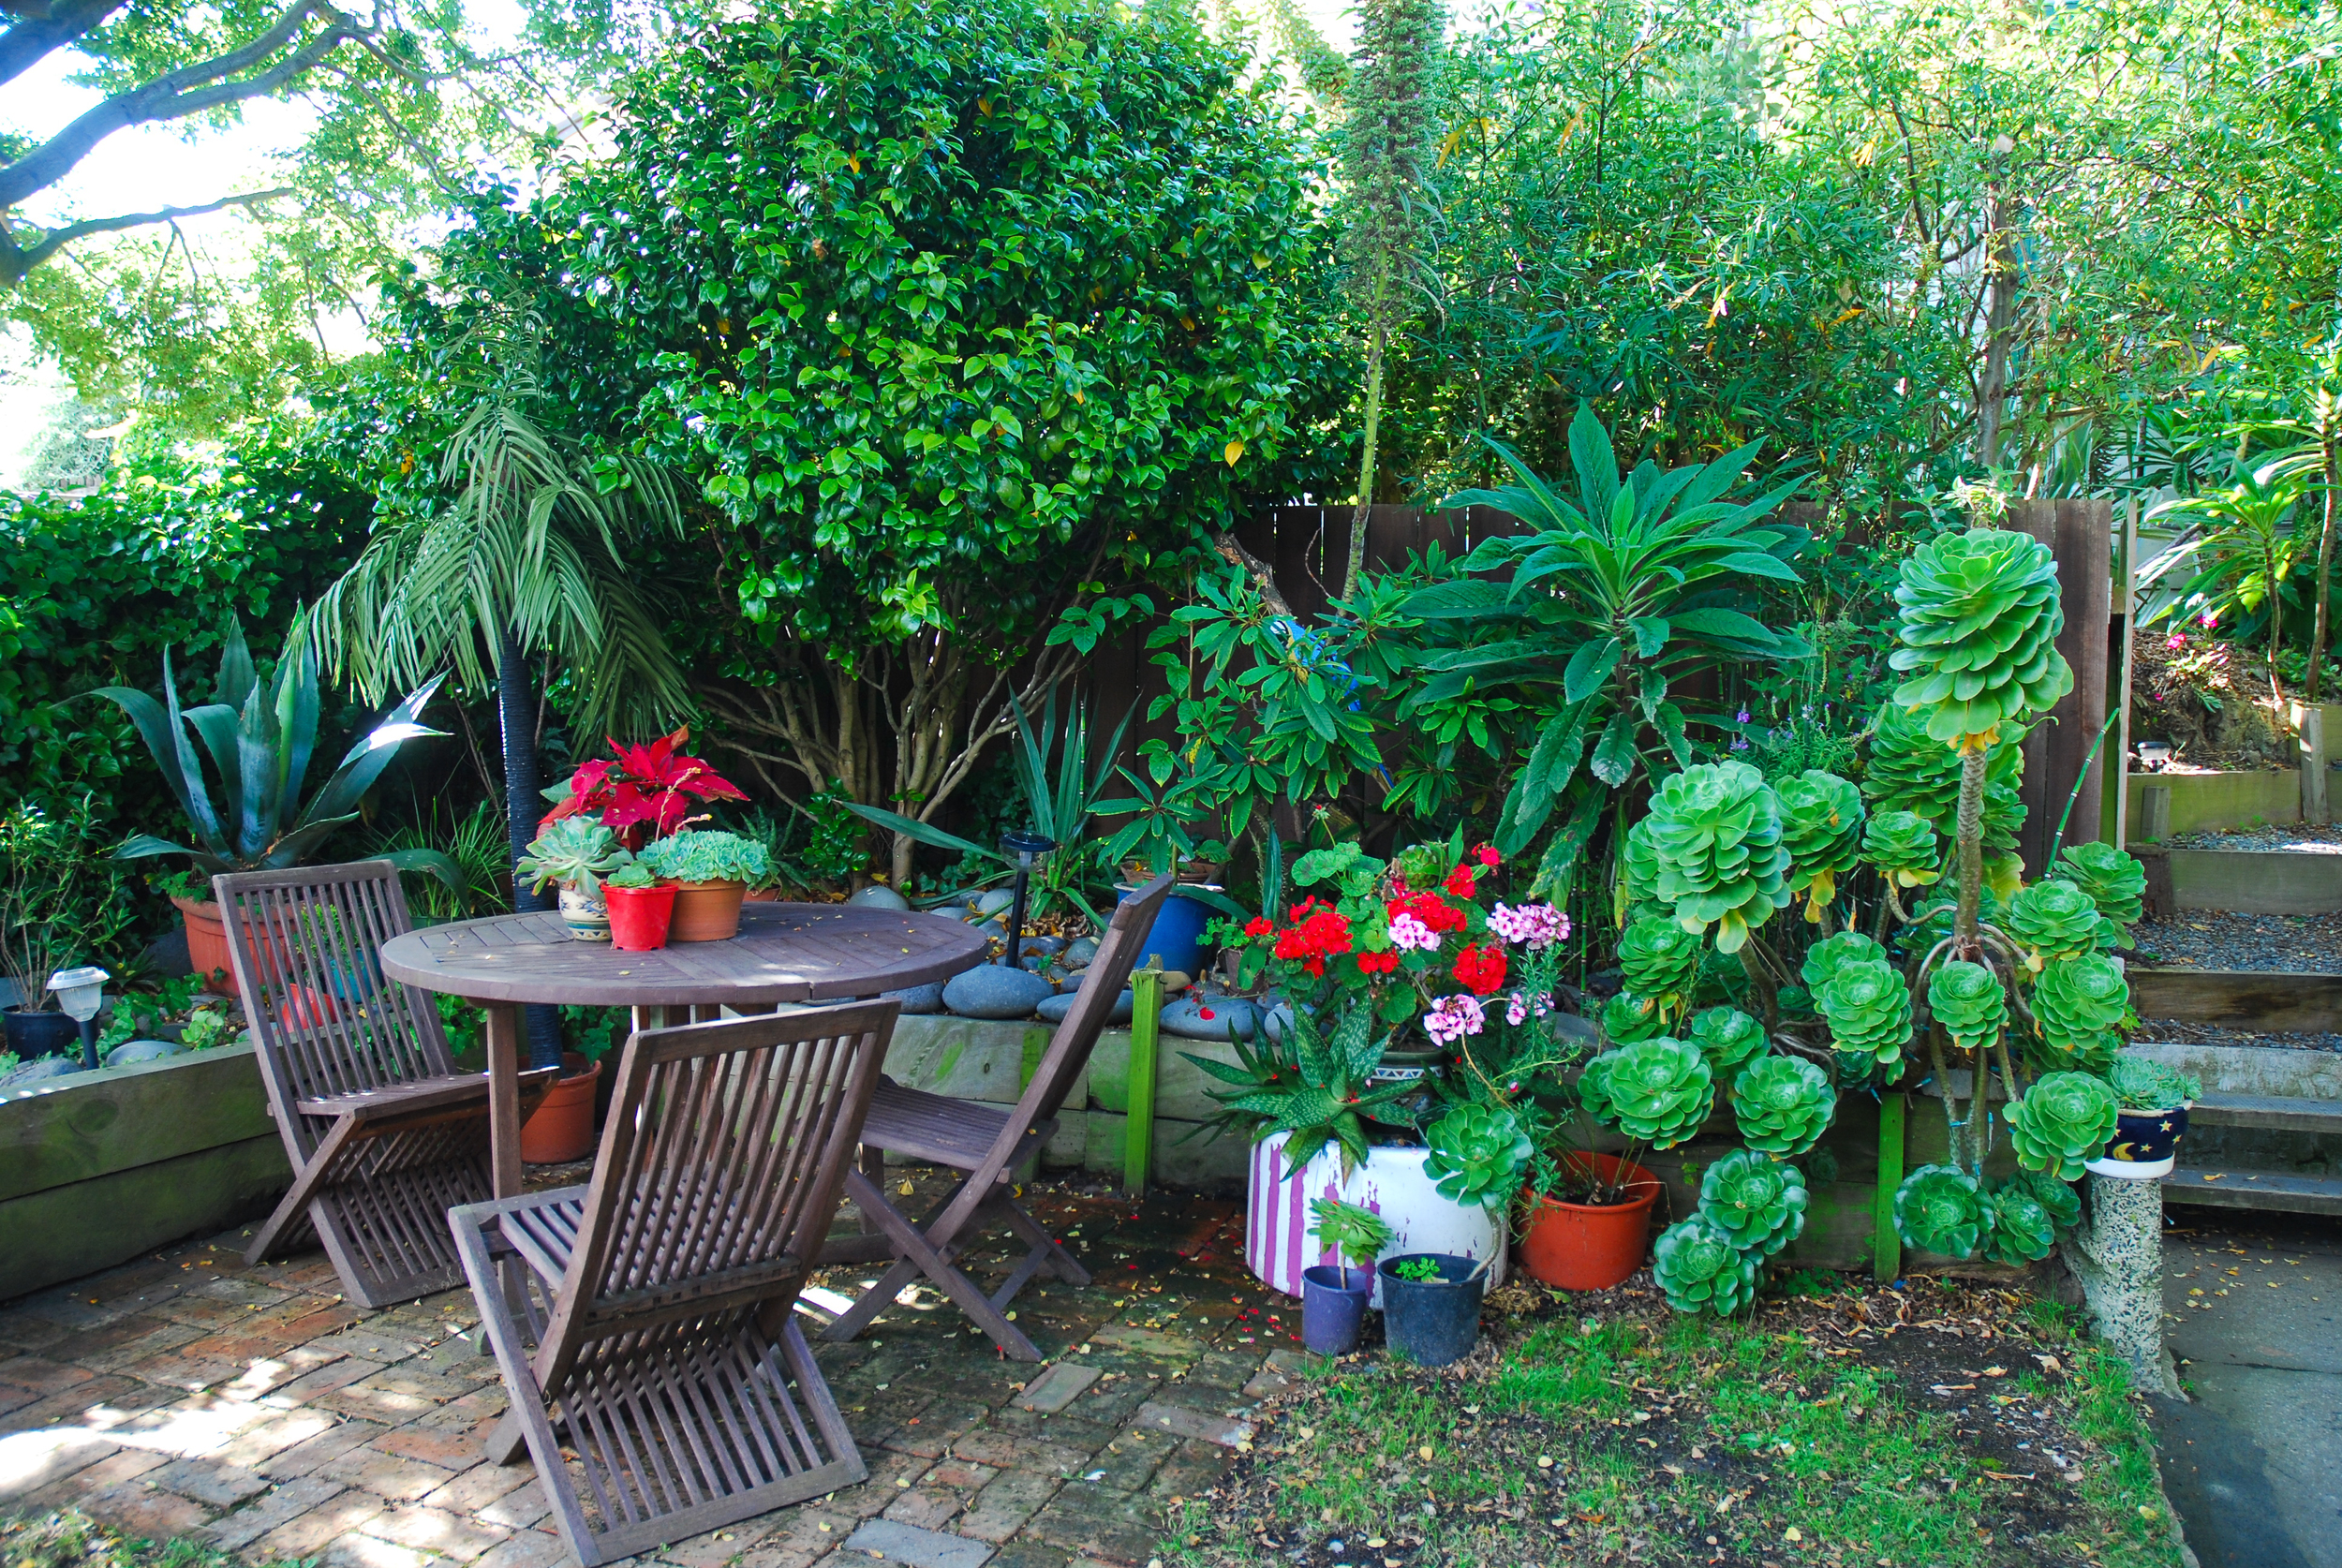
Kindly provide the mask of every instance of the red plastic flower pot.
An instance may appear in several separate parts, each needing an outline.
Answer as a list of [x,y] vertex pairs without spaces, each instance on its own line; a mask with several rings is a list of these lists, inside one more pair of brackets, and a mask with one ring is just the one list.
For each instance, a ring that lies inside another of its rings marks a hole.
[[638,889],[604,883],[603,892],[610,918],[612,943],[616,950],[640,952],[660,949],[667,944],[677,891],[672,884]]
[[1516,1253],[1520,1267],[1532,1278],[1557,1288],[1575,1291],[1605,1290],[1621,1283],[1642,1265],[1653,1206],[1662,1185],[1652,1173],[1608,1153],[1566,1155],[1564,1162],[1624,1189],[1624,1201],[1608,1205],[1586,1205],[1537,1198]]

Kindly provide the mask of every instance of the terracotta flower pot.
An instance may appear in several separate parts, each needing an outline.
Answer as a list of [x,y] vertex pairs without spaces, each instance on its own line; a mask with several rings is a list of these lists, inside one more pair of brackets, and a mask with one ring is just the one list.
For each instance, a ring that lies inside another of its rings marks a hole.
[[583,1158],[595,1148],[594,1112],[601,1065],[572,1053],[564,1053],[565,1076],[559,1078],[521,1129],[520,1152],[524,1162],[541,1164],[564,1162]]
[[741,880],[677,882],[670,940],[677,942],[721,940],[736,936],[747,885]]
[[744,902],[783,902],[781,888],[778,884],[764,887],[749,889],[744,895]]
[[1660,1180],[1641,1166],[1627,1164],[1619,1156],[1596,1153],[1566,1155],[1564,1164],[1579,1171],[1588,1171],[1606,1183],[1625,1182],[1625,1202],[1610,1205],[1586,1205],[1537,1198],[1517,1250],[1520,1266],[1532,1278],[1557,1288],[1577,1291],[1605,1290],[1621,1283],[1643,1264],[1653,1209],[1661,1190]]
[[215,901],[201,901],[173,895],[170,902],[182,913],[191,967],[197,976],[208,978],[219,972],[232,972],[222,907]]
[[618,951],[642,952],[663,948],[669,940],[677,891],[671,884],[637,889],[605,884],[604,891],[612,944]]
[[284,986],[279,1001],[279,1013],[286,1023],[308,1028],[322,1028],[340,1018],[341,1009],[334,996],[325,991],[293,982]]

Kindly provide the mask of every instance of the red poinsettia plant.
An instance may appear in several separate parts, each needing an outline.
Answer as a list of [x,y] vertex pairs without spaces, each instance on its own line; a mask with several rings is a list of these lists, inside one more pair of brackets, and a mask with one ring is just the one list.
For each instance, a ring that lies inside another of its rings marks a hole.
[[719,775],[704,760],[682,751],[690,734],[688,726],[645,745],[626,746],[610,739],[614,758],[591,760],[578,767],[539,828],[563,818],[592,812],[630,850],[640,850],[649,841],[674,834],[694,820],[693,804],[715,800],[746,800],[745,792]]

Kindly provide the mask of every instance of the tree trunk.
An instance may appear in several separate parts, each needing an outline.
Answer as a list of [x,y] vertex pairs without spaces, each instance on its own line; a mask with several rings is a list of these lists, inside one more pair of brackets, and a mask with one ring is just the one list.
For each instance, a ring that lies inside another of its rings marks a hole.
[[[527,664],[514,630],[508,626],[499,631],[497,652],[498,712],[501,731],[509,844],[513,867],[512,898],[515,910],[535,910],[551,907],[546,895],[529,891],[517,873],[517,865],[533,837],[542,806],[535,736],[536,717]],[[531,1068],[561,1065],[561,1037],[557,1008],[535,1003],[524,1008]]]
[[2331,570],[2337,519],[2337,505],[2342,503],[2342,496],[2337,496],[2337,434],[2331,419],[2321,422],[2322,469],[2325,487],[2317,578],[2317,601],[2309,659],[2305,701],[2314,705],[2320,701],[2320,668],[2329,640],[2328,601],[2331,589]]
[[2004,229],[1999,188],[1990,187],[1985,217],[1992,233],[1990,277],[1991,298],[1988,313],[1985,357],[1978,380],[1978,420],[1977,462],[1987,473],[1999,467],[2017,281],[2017,259],[2009,232]]

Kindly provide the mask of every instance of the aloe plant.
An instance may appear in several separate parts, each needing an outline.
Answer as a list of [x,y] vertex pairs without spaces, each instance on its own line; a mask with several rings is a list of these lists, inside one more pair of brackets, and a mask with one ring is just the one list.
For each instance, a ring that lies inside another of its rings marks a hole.
[[1653,1249],[1653,1275],[1672,1308],[1682,1312],[1712,1310],[1720,1316],[1733,1315],[1754,1300],[1758,1281],[1762,1254],[1737,1247],[1730,1236],[1703,1212],[1697,1212],[1670,1227],[1658,1237]]
[[[445,734],[418,722],[418,716],[439,684],[437,676],[426,682],[357,739],[321,786],[303,798],[319,731],[320,703],[316,656],[306,638],[296,638],[267,685],[260,681],[238,621],[231,616],[211,702],[189,708],[182,704],[169,651],[164,652],[162,699],[125,687],[103,687],[91,693],[119,704],[137,729],[196,836],[192,847],[141,833],[115,851],[119,859],[184,854],[202,873],[289,868],[307,864],[337,829],[358,819],[361,800],[408,741]],[[381,856],[402,868],[426,871],[456,890],[464,886],[463,870],[444,852],[407,848]],[[217,780],[217,799],[200,759],[208,755]]]
[[1803,1177],[1799,1169],[1756,1151],[1743,1148],[1710,1164],[1701,1178],[1698,1210],[1737,1247],[1771,1257],[1803,1233],[1810,1198]]
[[1367,1157],[1362,1114],[1417,1090],[1418,1085],[1404,1080],[1374,1087],[1371,1077],[1384,1048],[1374,1033],[1371,1008],[1357,1006],[1347,1010],[1327,1029],[1313,1012],[1298,1008],[1281,1035],[1267,1038],[1256,1049],[1238,1039],[1231,1043],[1238,1059],[1233,1064],[1184,1052],[1187,1060],[1233,1089],[1207,1091],[1223,1108],[1207,1127],[1248,1129],[1256,1142],[1281,1132],[1290,1135],[1282,1154],[1285,1176],[1296,1176],[1329,1141],[1341,1149],[1345,1174]]

